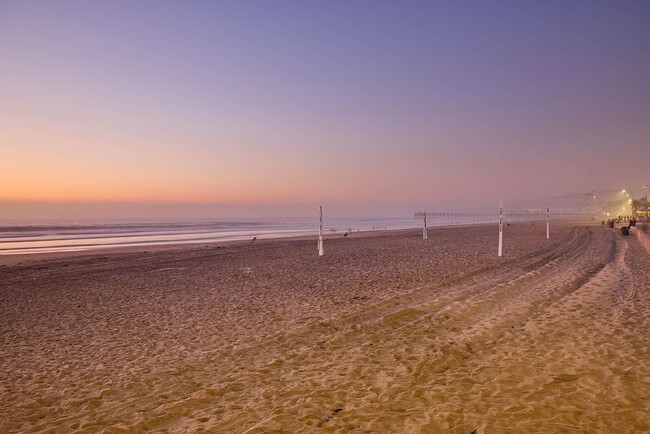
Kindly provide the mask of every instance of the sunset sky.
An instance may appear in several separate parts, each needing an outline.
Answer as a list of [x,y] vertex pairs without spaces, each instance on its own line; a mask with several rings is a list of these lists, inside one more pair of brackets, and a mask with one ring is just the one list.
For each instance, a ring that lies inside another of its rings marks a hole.
[[0,204],[14,216],[36,211],[36,204],[49,203],[48,208],[111,203],[128,214],[129,203],[198,205],[244,213],[259,207],[299,214],[324,202],[340,212],[382,213],[400,217],[422,207],[451,209],[471,202],[482,205],[517,199],[647,184],[650,179],[650,1],[587,2],[517,1],[444,2],[324,1],[195,2],[141,1],[34,1],[0,0]]

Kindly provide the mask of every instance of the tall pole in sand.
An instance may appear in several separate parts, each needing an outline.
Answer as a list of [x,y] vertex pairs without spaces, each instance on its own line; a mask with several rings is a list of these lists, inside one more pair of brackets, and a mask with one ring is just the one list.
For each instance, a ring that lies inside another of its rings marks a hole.
[[424,219],[423,234],[423,238],[424,240],[428,239],[427,226],[427,211],[425,211],[424,214]]
[[498,256],[502,258],[503,237],[503,205],[501,201],[499,211],[499,237],[498,252]]
[[550,237],[549,217],[549,209],[547,206],[546,211],[546,238],[549,239]]
[[319,256],[323,256],[324,254],[323,239],[323,221],[322,206],[319,207],[320,215],[319,233],[318,240],[318,250]]

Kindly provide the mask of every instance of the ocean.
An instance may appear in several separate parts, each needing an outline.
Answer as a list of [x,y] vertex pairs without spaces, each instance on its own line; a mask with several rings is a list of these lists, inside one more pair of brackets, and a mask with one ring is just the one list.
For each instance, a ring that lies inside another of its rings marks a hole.
[[[232,219],[220,221],[119,221],[97,222],[51,222],[39,224],[27,223],[8,223],[0,224],[0,255],[77,251],[119,247],[156,246],[175,244],[210,243],[244,240],[282,238],[300,236],[318,236],[318,219],[236,220]],[[334,218],[324,221],[323,230],[325,236],[341,235],[347,232],[417,228],[422,226],[422,221],[415,218]],[[428,222],[428,226],[443,226],[464,224],[481,223],[475,219],[457,219],[433,219]]]
[[[241,240],[266,239],[301,236],[316,236],[318,232],[318,219],[283,219],[281,220],[235,220],[213,221],[121,221],[99,222],[50,222],[46,224],[18,223],[8,223],[0,224],[0,255],[76,251],[90,250],[110,247],[157,246],[173,244],[212,243]],[[414,218],[391,218],[359,219],[328,219],[324,224],[324,235],[342,234],[346,232],[416,228],[421,226],[422,222]],[[430,226],[467,223],[457,220],[431,222]]]
[[[254,220],[193,221],[121,221],[99,222],[50,222],[46,224],[30,224],[10,223],[0,224],[0,255],[79,251],[107,248],[139,246],[143,247],[176,244],[209,243],[243,240],[280,238],[300,236],[318,236],[318,219],[310,219]],[[324,221],[324,236],[341,235],[347,232],[417,228],[422,226],[422,221],[414,218],[366,218],[346,219],[341,218]],[[475,220],[447,219],[439,219],[428,222],[428,226],[444,226],[458,224],[479,223]]]

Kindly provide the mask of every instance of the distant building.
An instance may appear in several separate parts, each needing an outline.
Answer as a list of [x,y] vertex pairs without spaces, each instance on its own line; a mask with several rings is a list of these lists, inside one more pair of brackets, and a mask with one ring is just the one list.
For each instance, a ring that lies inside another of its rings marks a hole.
[[639,217],[646,217],[646,218],[650,217],[650,202],[648,201],[647,194],[645,196],[640,199],[639,200],[639,206],[635,214]]

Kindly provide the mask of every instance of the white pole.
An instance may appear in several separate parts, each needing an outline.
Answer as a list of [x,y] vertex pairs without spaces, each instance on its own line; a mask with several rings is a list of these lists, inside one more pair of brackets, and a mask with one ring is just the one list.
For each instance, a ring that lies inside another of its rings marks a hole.
[[425,211],[424,216],[424,221],[423,234],[423,238],[424,240],[428,239],[427,226],[427,211]]
[[499,216],[499,237],[498,252],[498,256],[502,258],[503,237],[503,205],[504,204],[500,203]]
[[323,223],[322,206],[319,207],[320,213],[320,222],[319,229],[318,244],[318,248],[319,256],[323,256],[324,254],[323,239]]
[[549,209],[547,206],[546,211],[546,238],[549,239],[550,237],[549,217]]

